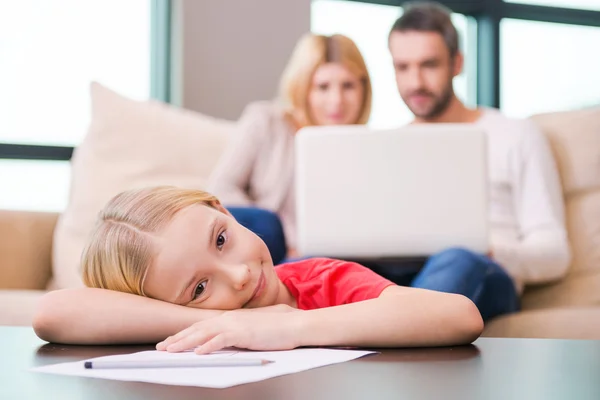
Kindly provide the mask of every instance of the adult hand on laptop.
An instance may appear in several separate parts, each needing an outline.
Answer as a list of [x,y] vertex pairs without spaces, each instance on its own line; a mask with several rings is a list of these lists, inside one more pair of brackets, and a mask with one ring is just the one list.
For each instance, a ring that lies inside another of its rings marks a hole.
[[295,258],[299,257],[300,254],[298,253],[297,249],[293,248],[288,248],[288,249],[287,253],[286,258],[291,259],[291,258]]

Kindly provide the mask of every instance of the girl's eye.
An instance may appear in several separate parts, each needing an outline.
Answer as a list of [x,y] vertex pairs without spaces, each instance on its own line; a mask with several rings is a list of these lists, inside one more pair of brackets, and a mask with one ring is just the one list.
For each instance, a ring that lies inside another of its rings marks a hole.
[[218,235],[216,242],[216,245],[219,250],[221,250],[224,245],[227,241],[227,234],[224,230],[222,233]]
[[207,281],[204,281],[197,285],[197,286],[194,293],[194,300],[198,298],[205,290],[206,289]]

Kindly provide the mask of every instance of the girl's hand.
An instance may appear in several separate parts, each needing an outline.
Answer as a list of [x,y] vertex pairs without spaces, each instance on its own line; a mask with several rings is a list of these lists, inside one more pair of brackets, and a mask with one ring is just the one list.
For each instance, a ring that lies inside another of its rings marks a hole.
[[275,306],[270,309],[242,310],[234,310],[213,318],[201,321],[157,344],[157,350],[172,352],[179,352],[194,348],[196,354],[207,354],[228,347],[232,347],[255,350],[286,350],[298,347],[299,340],[296,338],[299,316],[303,312],[287,306]]
[[275,305],[257,308],[246,308],[229,311],[225,312],[229,314],[246,313],[250,312],[253,313],[261,312],[276,313],[282,313],[295,312],[302,311],[298,309],[284,304]]

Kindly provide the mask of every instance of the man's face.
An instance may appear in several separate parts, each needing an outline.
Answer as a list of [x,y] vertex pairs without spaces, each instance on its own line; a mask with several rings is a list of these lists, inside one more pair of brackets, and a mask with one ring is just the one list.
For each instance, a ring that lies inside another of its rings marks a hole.
[[462,57],[460,53],[452,57],[441,35],[435,32],[427,32],[413,31],[399,32],[395,31],[391,33],[389,40],[389,47],[394,65],[397,85],[400,95],[407,106],[416,117],[423,120],[434,119],[446,110],[453,96],[452,79],[459,74],[462,68]]

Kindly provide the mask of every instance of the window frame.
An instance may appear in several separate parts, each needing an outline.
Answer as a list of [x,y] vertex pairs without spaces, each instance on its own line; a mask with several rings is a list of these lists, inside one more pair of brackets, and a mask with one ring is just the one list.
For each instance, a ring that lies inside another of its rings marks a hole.
[[[500,96],[500,21],[505,18],[585,26],[600,27],[600,11],[514,3],[508,3],[501,0],[438,0],[438,2],[447,6],[454,12],[475,18],[477,22],[477,58],[476,101],[478,105],[501,108]],[[151,97],[166,102],[171,102],[171,39],[172,0],[151,0]],[[67,146],[33,145],[0,142],[0,159],[50,160],[67,161],[71,159],[74,148]],[[400,7],[410,0],[347,0],[352,1]]]

